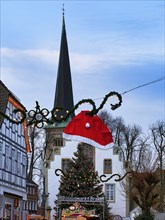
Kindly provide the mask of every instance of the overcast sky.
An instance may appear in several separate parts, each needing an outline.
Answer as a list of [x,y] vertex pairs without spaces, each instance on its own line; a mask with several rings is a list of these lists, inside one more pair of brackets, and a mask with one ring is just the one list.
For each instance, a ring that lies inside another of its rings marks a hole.
[[[90,98],[95,100],[97,107],[99,106],[104,96],[111,91],[122,93],[137,86],[165,77],[164,69],[164,48],[165,34],[164,32],[165,4],[164,0],[157,0],[153,1],[147,0],[111,1],[72,1],[26,0],[22,1],[8,0],[1,0],[1,79],[4,83],[21,101],[24,106],[29,110],[35,108],[35,101],[37,100],[41,106],[51,110],[53,107],[60,45],[62,22],[62,8],[63,2],[65,9],[65,19],[70,59],[74,97],[75,104],[82,99],[86,98]],[[121,107],[115,111],[111,111],[109,107],[110,101],[103,107],[115,116],[122,116],[126,124],[137,124],[141,126],[145,129],[154,122],[165,119],[165,81],[162,80],[158,82],[138,89],[123,95],[123,102]],[[86,110],[89,106],[81,106]]]

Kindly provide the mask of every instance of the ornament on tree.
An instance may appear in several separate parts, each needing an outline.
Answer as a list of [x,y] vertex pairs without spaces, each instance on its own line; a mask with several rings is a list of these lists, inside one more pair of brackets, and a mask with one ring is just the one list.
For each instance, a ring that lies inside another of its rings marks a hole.
[[68,140],[75,140],[77,141],[86,143],[95,147],[103,149],[107,149],[111,148],[114,144],[113,143],[112,135],[109,129],[104,123],[101,119],[101,118],[96,115],[92,116],[90,116],[89,111],[83,111],[78,114],[78,115],[74,117],[71,121],[65,128],[63,132],[63,137]]
[[69,207],[70,212],[71,211],[74,211],[76,209],[75,205],[73,205]]

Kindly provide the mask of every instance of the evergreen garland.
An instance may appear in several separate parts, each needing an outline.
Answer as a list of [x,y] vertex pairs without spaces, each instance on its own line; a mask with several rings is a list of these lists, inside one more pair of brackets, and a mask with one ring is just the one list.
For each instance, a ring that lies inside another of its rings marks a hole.
[[[90,114],[88,115],[93,116],[97,114],[103,107],[107,101],[109,97],[116,96],[118,100],[118,103],[114,104],[111,104],[111,109],[114,110],[119,107],[121,106],[122,100],[122,96],[118,93],[114,91],[109,93],[104,97],[104,98],[102,102],[98,108],[96,108],[95,102],[91,99],[84,99],[78,102],[74,107],[74,108],[69,111],[68,112],[67,110],[65,115],[61,114],[63,115],[58,114],[65,109],[64,108],[59,106],[52,109],[52,111],[50,111],[47,109],[46,108],[40,109],[40,106],[37,100],[36,103],[36,110],[30,110],[28,113],[27,110],[22,110],[18,108],[14,109],[13,112],[14,113],[20,113],[21,117],[21,119],[20,120],[11,118],[7,115],[4,113],[0,111],[0,117],[1,115],[12,123],[15,124],[20,124],[27,120],[27,126],[34,125],[39,128],[41,128],[43,127],[45,122],[48,124],[52,124],[56,122],[62,122],[67,120],[71,114],[73,114],[74,111],[77,110],[80,105],[86,103],[90,104],[92,106],[92,110],[86,114]],[[49,118],[48,117],[49,113],[51,113],[51,119]]]

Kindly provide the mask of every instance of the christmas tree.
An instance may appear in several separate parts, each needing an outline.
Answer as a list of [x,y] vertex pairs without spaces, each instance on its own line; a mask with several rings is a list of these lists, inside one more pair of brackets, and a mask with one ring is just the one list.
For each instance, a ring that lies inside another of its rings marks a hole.
[[61,176],[59,192],[59,195],[73,197],[99,197],[103,196],[102,187],[97,171],[95,171],[94,165],[92,161],[88,159],[84,152],[83,148],[80,143],[77,148],[77,152],[74,153],[74,157],[70,161],[67,171]]
[[[68,168],[65,173],[61,176],[60,183],[59,192],[58,196],[77,197],[94,197],[92,198],[104,197],[104,194],[102,190],[102,185],[99,178],[98,173],[95,169],[94,165],[91,159],[88,158],[85,153],[82,145],[80,143],[77,148],[77,152],[74,153],[74,156],[70,161]],[[88,209],[96,209],[96,214],[103,212],[103,207],[94,205],[95,204],[86,206],[85,204],[81,204]],[[61,205],[60,209],[65,208],[66,208],[66,205]],[[106,209],[106,214],[107,216],[108,209]]]

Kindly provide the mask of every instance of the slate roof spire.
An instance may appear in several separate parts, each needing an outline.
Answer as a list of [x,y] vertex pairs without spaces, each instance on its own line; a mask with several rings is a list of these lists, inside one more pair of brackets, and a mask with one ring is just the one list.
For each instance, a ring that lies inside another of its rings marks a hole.
[[[67,40],[65,25],[64,10],[63,8],[62,30],[61,39],[60,51],[59,58],[58,70],[57,75],[56,87],[55,94],[54,107],[63,107],[65,111],[61,112],[60,110],[60,116],[62,112],[62,114],[65,115],[67,110],[69,110],[69,111],[74,107],[73,98],[72,83],[70,65],[69,56]],[[74,115],[75,114],[72,114],[72,118]]]

